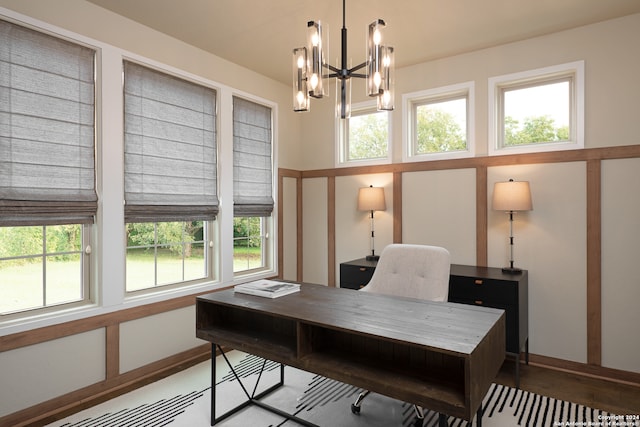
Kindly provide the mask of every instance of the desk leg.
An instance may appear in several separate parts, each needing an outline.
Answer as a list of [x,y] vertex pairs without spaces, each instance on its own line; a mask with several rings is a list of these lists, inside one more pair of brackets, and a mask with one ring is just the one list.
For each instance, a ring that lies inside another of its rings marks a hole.
[[[211,416],[211,420],[210,425],[213,426],[217,423],[236,413],[250,405],[256,405],[266,410],[281,416],[284,418],[292,420],[306,427],[319,427],[317,425],[276,408],[261,402],[260,399],[280,387],[284,384],[284,365],[280,363],[280,381],[267,389],[256,395],[257,388],[266,364],[266,359],[263,363],[254,388],[251,394],[249,394],[221,347],[213,343],[212,348],[211,377],[211,400],[210,404]],[[227,365],[247,398],[247,400],[234,408],[216,418],[216,348],[219,349]]]
[[482,427],[482,419],[484,411],[481,404],[477,411],[477,416],[476,414],[477,421],[476,423],[477,427]]
[[520,375],[519,371],[520,367],[519,368],[520,362],[520,353],[517,353],[515,359],[515,383],[516,389],[519,389],[520,379]]

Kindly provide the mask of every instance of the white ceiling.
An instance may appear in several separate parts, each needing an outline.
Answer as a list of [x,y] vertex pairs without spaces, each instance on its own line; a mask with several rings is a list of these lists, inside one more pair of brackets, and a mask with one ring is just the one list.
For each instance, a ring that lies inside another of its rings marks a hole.
[[[524,39],[640,12],[640,0],[346,0],[346,26],[348,30],[348,52],[354,66],[364,61],[366,29],[368,24],[379,18],[386,22],[385,39],[388,45],[394,46],[396,54],[396,67],[402,67],[434,59]],[[305,46],[306,21],[321,20],[330,39],[329,57],[333,64],[340,55],[340,36],[342,25],[342,0],[86,0],[235,63],[287,84],[291,82],[291,54],[294,47]]]

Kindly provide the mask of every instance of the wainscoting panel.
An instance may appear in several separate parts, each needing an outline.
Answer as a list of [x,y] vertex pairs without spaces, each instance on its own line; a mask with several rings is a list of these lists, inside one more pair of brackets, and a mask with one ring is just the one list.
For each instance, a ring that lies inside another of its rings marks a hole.
[[561,359],[587,363],[587,318],[586,299],[587,289],[586,266],[587,259],[586,246],[587,238],[586,217],[586,162],[573,162],[568,163],[520,165],[493,167],[488,168],[488,242],[489,266],[501,267],[507,265],[509,260],[509,222],[507,213],[492,210],[491,203],[494,183],[512,178],[518,181],[529,181],[532,195],[533,211],[514,213],[514,258],[516,266],[529,271],[529,336],[530,352]]
[[603,255],[602,280],[602,365],[608,367],[640,373],[640,342],[636,328],[640,323],[640,275],[637,270],[640,251],[640,159],[607,160],[602,162],[602,251]]
[[120,327],[120,373],[124,373],[151,363],[204,344],[204,342],[195,337],[195,306],[186,307],[122,323]]
[[100,381],[105,380],[105,328],[98,329],[7,351],[0,352],[0,375],[2,386],[0,386],[0,418],[4,416]]
[[474,168],[413,172],[403,173],[403,204],[402,215],[403,243],[409,243],[442,246],[451,252],[452,263],[476,265],[476,195],[475,188],[476,172]]

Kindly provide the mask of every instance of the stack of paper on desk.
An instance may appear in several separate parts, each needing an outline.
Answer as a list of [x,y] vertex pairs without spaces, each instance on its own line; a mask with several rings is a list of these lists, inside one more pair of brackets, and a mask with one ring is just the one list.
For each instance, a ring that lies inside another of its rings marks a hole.
[[259,280],[243,284],[237,285],[234,288],[235,293],[236,292],[260,296],[274,298],[293,293],[298,292],[300,288],[300,284],[280,282],[269,280]]

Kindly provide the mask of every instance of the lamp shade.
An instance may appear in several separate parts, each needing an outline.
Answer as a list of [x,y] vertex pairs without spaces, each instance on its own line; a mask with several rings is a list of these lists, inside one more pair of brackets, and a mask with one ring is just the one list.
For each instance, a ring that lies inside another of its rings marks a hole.
[[375,187],[371,186],[369,187],[364,187],[359,189],[358,198],[358,210],[367,211],[382,211],[386,210],[386,206],[384,192],[384,188],[380,187]]
[[508,211],[528,211],[533,209],[529,181],[518,181],[510,180],[507,182],[498,182],[494,184],[493,199],[493,210]]

